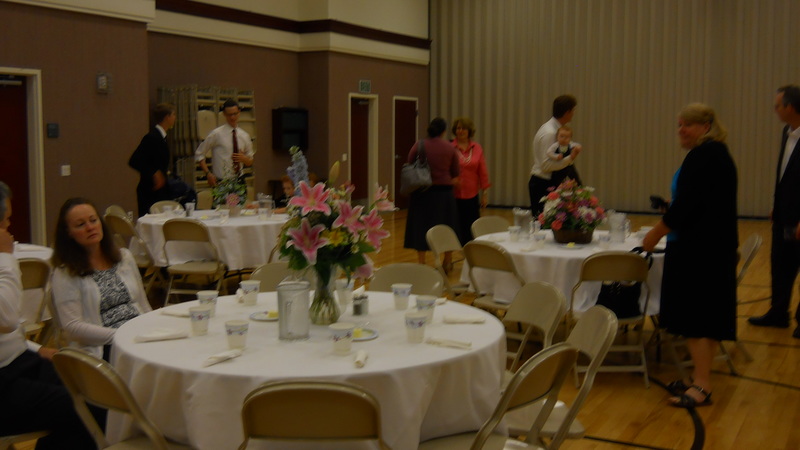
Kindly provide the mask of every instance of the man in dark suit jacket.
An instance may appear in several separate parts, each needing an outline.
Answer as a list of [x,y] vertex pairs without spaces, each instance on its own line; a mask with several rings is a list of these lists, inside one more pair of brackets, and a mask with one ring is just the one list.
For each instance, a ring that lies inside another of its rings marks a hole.
[[170,157],[169,149],[167,145],[166,137],[167,131],[173,127],[176,120],[176,109],[172,104],[162,103],[157,105],[154,111],[154,119],[156,124],[150,132],[143,137],[139,145],[129,160],[129,166],[136,170],[140,173],[140,180],[137,187],[138,212],[141,217],[148,213],[151,206],[158,201],[171,199],[167,179]]
[[[789,328],[789,309],[794,282],[800,269],[800,86],[788,85],[778,89],[774,106],[777,116],[787,125],[784,129],[777,173],[772,216],[772,237],[771,258],[772,292],[771,308],[765,315],[748,319],[750,323],[757,326],[769,326],[783,328]],[[800,339],[800,325],[793,332],[793,337]],[[796,319],[800,324],[800,307],[795,314]]]

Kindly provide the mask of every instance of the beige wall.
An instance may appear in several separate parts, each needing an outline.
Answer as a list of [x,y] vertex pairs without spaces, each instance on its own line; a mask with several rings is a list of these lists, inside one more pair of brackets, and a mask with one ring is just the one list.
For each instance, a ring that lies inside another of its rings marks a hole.
[[[127,159],[148,127],[147,76],[147,32],[144,24],[128,21],[0,2],[0,16],[3,24],[0,28],[0,66],[36,69],[41,70],[43,121],[60,125],[60,138],[44,140],[46,222],[48,242],[51,238],[59,207],[69,196],[85,196],[95,201],[101,209],[112,203],[118,203],[130,210],[135,210],[135,187],[138,178],[135,172],[127,167]],[[113,77],[111,94],[97,94],[95,86],[95,76],[98,71],[110,73]],[[72,176],[60,177],[59,166],[71,165]]]

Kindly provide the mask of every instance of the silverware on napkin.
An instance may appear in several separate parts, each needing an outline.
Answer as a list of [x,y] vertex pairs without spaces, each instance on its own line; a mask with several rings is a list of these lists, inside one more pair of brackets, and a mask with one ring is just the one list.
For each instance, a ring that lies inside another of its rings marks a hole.
[[426,341],[427,344],[434,345],[442,347],[454,348],[459,349],[471,349],[471,342],[462,341],[447,339],[433,337],[429,337]]
[[155,330],[135,337],[134,342],[140,343],[179,339],[187,338],[189,332],[169,329],[161,329],[159,330]]
[[443,322],[447,324],[480,324],[485,323],[486,318],[482,315],[474,314],[464,314],[460,315],[452,314],[444,315]]

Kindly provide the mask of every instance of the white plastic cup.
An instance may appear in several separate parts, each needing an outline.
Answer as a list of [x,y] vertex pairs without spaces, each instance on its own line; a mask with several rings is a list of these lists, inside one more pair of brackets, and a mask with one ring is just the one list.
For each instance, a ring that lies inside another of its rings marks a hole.
[[240,349],[245,348],[247,335],[249,326],[249,322],[244,320],[230,320],[225,322],[226,335],[229,349]]
[[602,234],[598,235],[598,243],[600,248],[606,250],[610,248],[611,238],[610,234]]
[[264,221],[268,220],[269,216],[268,209],[266,208],[258,208],[258,219],[262,221]]
[[192,334],[198,336],[207,334],[211,308],[210,306],[195,306],[189,308],[191,326]]
[[430,295],[417,295],[416,298],[416,309],[421,312],[425,312],[427,315],[427,323],[430,324],[433,320],[433,316],[436,304],[437,297]]
[[404,310],[408,309],[408,305],[410,293],[412,288],[412,284],[404,283],[397,283],[390,285],[393,293],[395,309],[398,310]]
[[520,238],[521,231],[521,227],[519,226],[509,226],[508,228],[509,236],[509,240],[512,242],[518,242]]
[[354,280],[352,279],[340,278],[342,279],[336,279],[335,282],[337,296],[342,310],[346,309],[348,305],[352,302],[353,291],[354,287]]
[[195,210],[196,205],[195,202],[187,202],[185,205],[186,213],[186,217],[191,218],[192,217]]
[[220,218],[220,222],[224,223],[228,221],[229,220],[230,212],[227,208],[220,208],[219,213]]
[[260,290],[260,280],[245,280],[240,282],[240,287],[243,292],[243,304],[246,306],[252,306],[256,305],[257,301],[257,297]]
[[352,346],[355,324],[348,322],[339,322],[329,325],[329,329],[331,332],[333,343],[333,350],[335,355],[346,355],[350,353]]
[[407,333],[408,342],[417,344],[423,342],[425,333],[425,327],[427,323],[427,313],[415,310],[406,312],[405,317],[405,322]]
[[211,307],[211,317],[214,317],[215,315],[217,300],[219,293],[215,290],[204,290],[202,291],[198,291],[197,295],[200,306],[206,306],[206,305]]
[[540,231],[536,233],[533,235],[535,246],[537,248],[543,248],[545,243],[546,237],[546,231],[544,232]]

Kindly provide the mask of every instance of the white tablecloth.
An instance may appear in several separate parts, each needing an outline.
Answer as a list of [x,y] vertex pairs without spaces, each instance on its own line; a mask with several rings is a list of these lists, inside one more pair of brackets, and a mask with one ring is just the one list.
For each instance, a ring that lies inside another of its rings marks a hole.
[[20,243],[16,243],[14,249],[14,257],[19,260],[25,258],[32,258],[44,260],[49,263],[53,252],[52,248],[34,244]]
[[[562,291],[569,302],[572,289],[577,282],[583,260],[592,254],[603,251],[629,251],[635,247],[641,246],[641,237],[634,233],[623,244],[610,244],[608,249],[601,248],[598,240],[598,236],[608,233],[596,230],[593,241],[589,244],[570,247],[554,242],[551,231],[543,232],[547,236],[543,248],[531,250],[533,241],[529,240],[510,242],[508,233],[504,232],[481,236],[478,240],[489,240],[497,243],[510,252],[518,271],[526,282],[543,281],[552,284]],[[478,283],[483,291],[494,292],[495,297],[510,301],[520,287],[512,275],[477,269],[475,273]],[[651,292],[647,311],[650,315],[659,313],[662,272],[663,272],[663,254],[657,252],[653,257],[653,264],[649,272],[648,283]],[[574,310],[578,312],[585,311],[595,304],[600,290],[600,282],[583,283],[576,293]],[[469,267],[465,262],[460,279],[465,282],[470,282],[468,271]],[[641,300],[643,307],[645,288]]]
[[[368,317],[354,317],[347,313],[339,320],[358,322],[369,321],[368,327],[379,331],[378,339],[353,343],[353,353],[348,356],[334,356],[327,327],[312,325],[310,339],[302,342],[283,342],[278,340],[278,322],[250,322],[247,347],[241,357],[205,368],[201,365],[207,357],[227,349],[224,321],[236,318],[247,318],[253,311],[276,310],[276,293],[259,293],[258,306],[246,307],[235,303],[233,297],[221,297],[215,317],[211,319],[208,335],[173,341],[133,343],[134,336],[160,328],[190,329],[189,319],[165,315],[157,310],[127,322],[116,333],[112,358],[116,367],[149,417],[169,438],[203,449],[234,449],[242,440],[240,412],[244,397],[262,383],[274,380],[304,378],[347,381],[360,385],[377,397],[381,407],[385,441],[394,449],[416,449],[419,441],[463,431],[478,429],[491,414],[500,396],[501,377],[505,366],[505,343],[503,326],[494,316],[460,303],[450,302],[436,307],[433,324],[427,329],[427,335],[472,342],[472,349],[466,350],[407,343],[402,311],[394,310],[391,294],[371,292]],[[113,442],[128,435],[130,423],[120,415],[111,413],[107,430]],[[487,321],[482,324],[443,324],[443,314],[483,314]],[[354,368],[354,353],[362,349],[370,352],[366,367]],[[187,309],[191,302],[169,307],[175,309]]]
[[[270,251],[277,245],[280,229],[289,217],[284,214],[277,214],[266,220],[260,220],[256,215],[249,215],[229,218],[223,225],[215,211],[195,211],[192,218],[201,220],[208,228],[211,240],[216,247],[221,260],[226,264],[229,270],[237,270],[247,268],[253,268],[268,262]],[[138,219],[137,229],[141,237],[146,243],[158,267],[168,266],[164,248],[163,224],[171,217],[160,214],[148,214]],[[182,243],[170,243],[176,247],[169,249],[173,264],[203,257],[205,254],[191,251]]]

